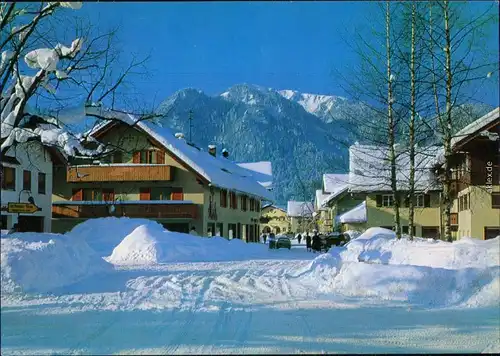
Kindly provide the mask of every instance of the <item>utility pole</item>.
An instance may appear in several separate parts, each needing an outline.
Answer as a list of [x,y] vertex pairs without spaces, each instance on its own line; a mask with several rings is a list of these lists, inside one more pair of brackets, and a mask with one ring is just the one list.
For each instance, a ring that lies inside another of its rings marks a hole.
[[192,116],[193,112],[191,109],[189,112],[189,142],[192,143],[192,122],[193,118]]

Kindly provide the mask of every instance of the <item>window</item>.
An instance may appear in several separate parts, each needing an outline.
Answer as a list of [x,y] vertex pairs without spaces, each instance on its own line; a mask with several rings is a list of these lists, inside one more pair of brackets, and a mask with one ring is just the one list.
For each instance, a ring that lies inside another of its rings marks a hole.
[[227,207],[227,190],[222,189],[221,191],[220,189],[220,206],[223,207]]
[[220,237],[224,236],[223,231],[223,223],[217,223],[216,228],[216,230],[215,235],[218,236],[222,236]]
[[[83,191],[83,200],[86,201],[102,201],[103,199],[103,193],[100,189],[84,188]],[[114,190],[113,192],[113,197],[114,195]]]
[[500,193],[492,193],[491,198],[492,196],[492,208],[495,209],[500,209]]
[[215,236],[215,223],[208,223],[207,226],[207,236],[211,237],[214,236]]
[[157,187],[151,189],[151,200],[171,200],[172,188],[170,187]]
[[243,195],[241,197],[241,210],[243,211],[247,211],[247,196]]
[[468,210],[469,209],[468,200],[468,194],[467,194],[463,196],[464,200],[463,199],[463,204],[464,210]]
[[141,151],[140,156],[140,163],[145,164],[152,164],[153,162],[153,151]]
[[1,185],[2,189],[7,190],[16,190],[15,181],[16,172],[15,168],[2,166],[2,183]]
[[255,200],[254,198],[250,198],[249,203],[250,207],[249,210],[251,211],[255,211]]
[[230,239],[238,237],[237,236],[236,230],[237,228],[236,224],[228,224],[228,236]]
[[416,202],[415,206],[418,207],[424,207],[424,195],[420,194],[416,195]]
[[[402,226],[402,233],[405,234],[409,234],[409,226]],[[416,234],[416,228],[417,227],[413,226],[413,234],[411,235],[415,236]]]
[[459,211],[463,211],[464,210],[463,207],[463,196],[460,196],[458,199]]
[[1,215],[0,225],[0,229],[5,230],[7,229],[7,215]]
[[26,190],[31,191],[31,171],[27,170],[24,170],[23,173],[23,190]]
[[237,197],[236,193],[232,192],[231,191],[229,195],[230,199],[230,208],[235,209],[237,209],[238,206],[237,201]]
[[123,155],[121,151],[115,151],[112,157],[112,163],[123,163]]
[[392,207],[394,204],[394,200],[392,195],[383,195],[382,198],[382,206],[387,207]]
[[258,200],[255,201],[255,206],[256,210],[254,211],[260,212],[261,210],[261,202]]
[[46,174],[44,173],[39,172],[38,175],[38,193],[41,194],[46,194]]

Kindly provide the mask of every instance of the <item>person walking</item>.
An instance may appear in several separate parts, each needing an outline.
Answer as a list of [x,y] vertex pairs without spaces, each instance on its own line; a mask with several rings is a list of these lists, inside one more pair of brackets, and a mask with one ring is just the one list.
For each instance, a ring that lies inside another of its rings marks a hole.
[[299,233],[297,237],[299,245],[300,245],[302,238],[301,234]]
[[306,249],[309,253],[311,250],[311,237],[307,231],[306,236]]
[[312,239],[312,249],[314,253],[319,252],[320,252],[321,248],[321,240],[317,232],[315,231],[313,236]]

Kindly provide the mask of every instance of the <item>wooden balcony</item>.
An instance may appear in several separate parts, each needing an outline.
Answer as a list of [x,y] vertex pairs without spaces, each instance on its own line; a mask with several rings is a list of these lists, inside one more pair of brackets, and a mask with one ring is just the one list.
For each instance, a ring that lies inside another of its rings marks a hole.
[[62,203],[57,203],[52,206],[52,213],[54,218],[94,218],[112,216],[120,217],[123,216],[135,218],[155,218],[178,219],[196,219],[198,208],[196,204],[192,203],[173,203],[170,201],[165,201],[165,204],[157,203],[149,203],[146,201],[139,203],[138,202],[128,203],[125,201],[118,204],[104,204],[101,202],[92,203],[87,201],[83,202],[75,202],[71,201],[66,204]]
[[111,182],[118,181],[122,182],[131,181],[172,181],[172,167],[168,165],[160,165],[132,164],[128,165],[114,164],[110,164],[108,165],[91,165],[69,166],[67,170],[67,182],[77,183],[78,182]]

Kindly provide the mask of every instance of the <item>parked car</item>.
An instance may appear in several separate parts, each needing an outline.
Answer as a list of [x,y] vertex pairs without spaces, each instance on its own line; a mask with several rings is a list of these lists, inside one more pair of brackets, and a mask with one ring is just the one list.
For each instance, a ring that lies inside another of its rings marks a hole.
[[344,246],[350,240],[349,235],[344,234],[339,232],[332,232],[325,236],[324,241],[325,249],[327,250],[332,246]]
[[291,247],[291,239],[286,236],[279,236],[277,239],[275,247],[276,249],[283,248],[288,248],[290,251]]

